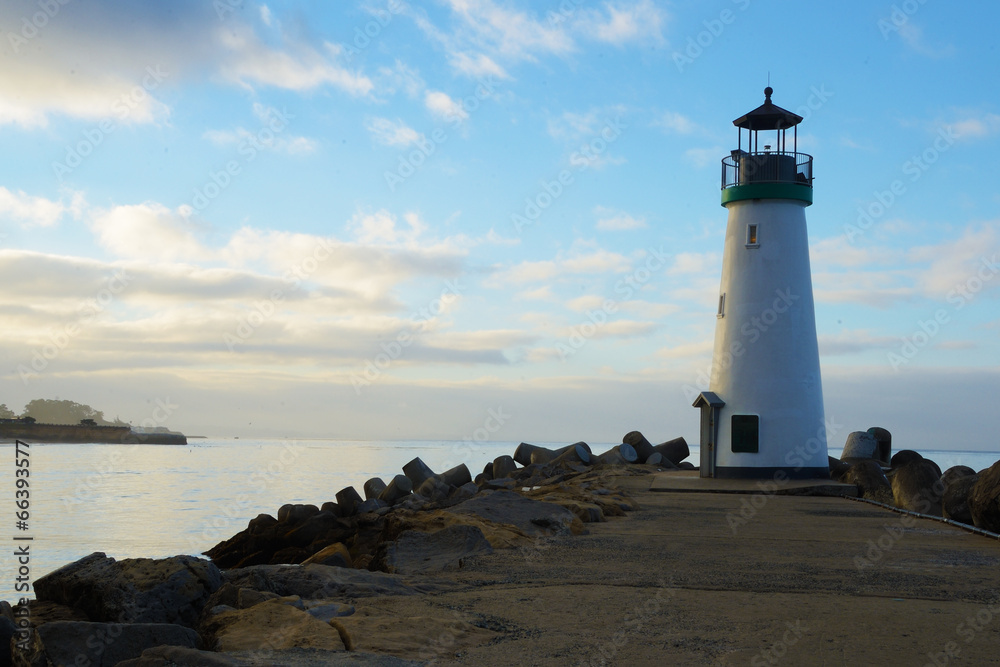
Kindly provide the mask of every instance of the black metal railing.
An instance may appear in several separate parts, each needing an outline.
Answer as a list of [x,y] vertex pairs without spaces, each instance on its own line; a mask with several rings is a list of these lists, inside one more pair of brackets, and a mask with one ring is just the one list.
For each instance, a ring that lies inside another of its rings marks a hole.
[[812,187],[812,156],[803,153],[767,151],[751,153],[735,149],[730,155],[722,159],[722,189],[742,185],[761,183],[795,183]]

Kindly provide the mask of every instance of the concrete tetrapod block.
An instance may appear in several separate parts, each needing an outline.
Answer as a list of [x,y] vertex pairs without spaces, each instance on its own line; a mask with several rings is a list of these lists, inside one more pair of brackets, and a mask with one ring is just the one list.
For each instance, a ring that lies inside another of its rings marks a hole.
[[657,452],[661,453],[667,460],[677,466],[690,455],[690,450],[686,441],[683,437],[679,437],[654,446],[653,449]]
[[404,475],[396,475],[379,495],[378,499],[390,505],[411,493],[413,489],[413,485],[410,479]]
[[860,431],[856,431],[850,433],[847,437],[840,460],[859,459],[879,459],[879,451],[878,442],[873,434],[868,432]]
[[353,516],[356,512],[358,507],[363,501],[361,497],[352,485],[343,489],[336,494],[337,502],[344,516],[348,517]]
[[385,481],[378,477],[373,477],[365,482],[363,486],[366,500],[369,500],[378,497],[386,487]]
[[560,464],[572,462],[579,462],[588,465],[592,462],[592,458],[590,452],[580,444],[573,444],[550,462],[554,464]]
[[527,466],[531,464],[531,455],[534,450],[541,450],[552,451],[545,448],[523,442],[517,446],[513,455],[513,459],[522,466]]
[[639,461],[646,461],[655,451],[652,445],[640,431],[631,431],[622,438],[622,443],[631,445],[635,450]]
[[593,462],[616,465],[620,465],[628,463],[635,463],[638,459],[635,449],[630,445],[624,443],[614,447],[600,455],[596,456]]
[[558,455],[555,451],[547,448],[540,447],[536,447],[531,451],[529,464],[538,464],[543,465],[548,463],[555,459]]
[[490,477],[509,477],[513,472],[517,470],[517,464],[511,456],[503,455],[498,457],[492,462],[490,472]]
[[418,456],[402,467],[403,472],[411,481],[414,489],[419,488],[427,479],[437,476]]
[[891,459],[892,452],[891,443],[892,439],[891,434],[887,429],[880,427],[871,427],[866,431],[876,439],[878,446],[877,450],[878,454],[877,459],[887,465]]
[[557,456],[563,454],[568,451],[577,447],[581,447],[585,449],[588,454],[593,453],[590,447],[585,441],[578,441],[578,442],[553,450]]
[[449,486],[458,487],[472,481],[472,477],[468,467],[463,463],[442,473],[436,477]]

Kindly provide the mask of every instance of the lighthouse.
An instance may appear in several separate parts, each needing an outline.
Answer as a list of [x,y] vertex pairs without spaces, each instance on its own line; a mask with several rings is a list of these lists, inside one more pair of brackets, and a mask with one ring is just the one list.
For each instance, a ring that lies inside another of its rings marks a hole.
[[701,392],[693,404],[701,414],[701,477],[791,479],[829,478],[822,389],[811,278],[805,210],[813,201],[813,156],[797,152],[797,127],[803,118],[772,103],[772,87],[766,87],[764,104],[733,121],[738,130],[737,148],[722,160],[721,204],[728,212],[709,391]]

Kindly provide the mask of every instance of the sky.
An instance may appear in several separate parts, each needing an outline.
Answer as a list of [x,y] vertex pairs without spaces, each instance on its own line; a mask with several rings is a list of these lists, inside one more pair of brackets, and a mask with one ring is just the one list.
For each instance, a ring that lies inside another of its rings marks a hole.
[[937,1],[822,3],[477,0],[334,2],[14,0],[0,4],[0,284],[2,401],[17,411],[32,398],[71,399],[138,425],[161,425],[207,436],[615,442],[635,428],[657,443],[680,435],[698,443],[694,393],[708,388],[726,219],[720,200],[720,162],[737,144],[732,120],[759,105],[769,83],[775,103],[802,116],[797,148],[814,156],[814,204],[806,210],[830,447],[840,447],[849,432],[882,425],[894,434],[894,448],[1000,450],[992,418],[1000,382],[1000,223],[995,173],[1000,137],[998,6],[983,1],[959,8]]

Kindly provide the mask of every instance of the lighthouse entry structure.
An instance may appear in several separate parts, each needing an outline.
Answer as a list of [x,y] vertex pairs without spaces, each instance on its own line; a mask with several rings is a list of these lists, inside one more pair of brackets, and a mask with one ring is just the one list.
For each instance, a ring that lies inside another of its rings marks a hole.
[[[772,88],[766,87],[764,104],[734,121],[738,131],[738,148],[722,160],[722,203],[728,214],[710,386],[693,403],[701,412],[701,477],[797,479],[829,478],[829,469],[805,211],[813,199],[812,156],[797,152],[797,126],[804,118],[771,103]],[[749,134],[745,151],[743,140],[744,129]],[[790,151],[787,134],[792,129]]]

